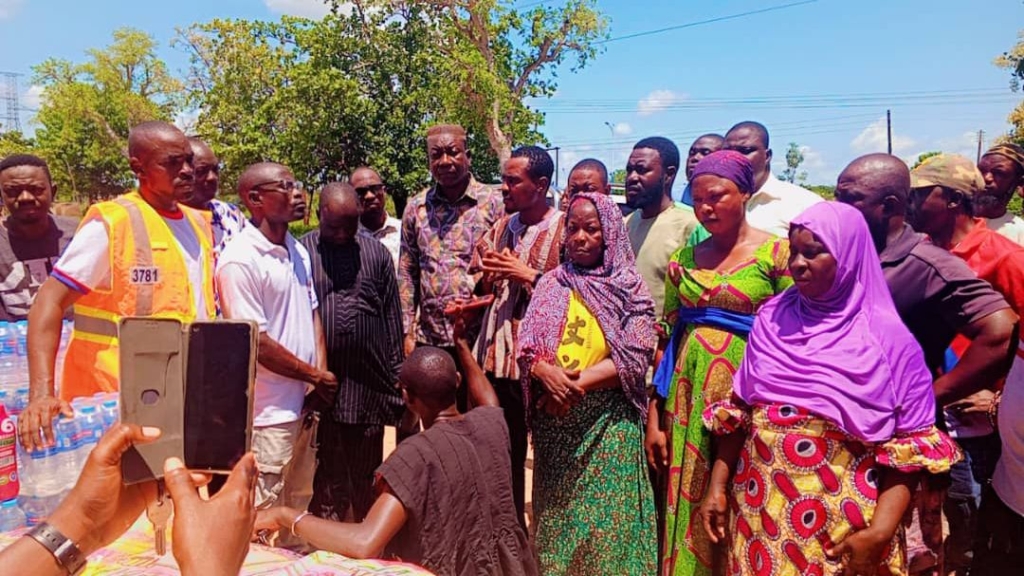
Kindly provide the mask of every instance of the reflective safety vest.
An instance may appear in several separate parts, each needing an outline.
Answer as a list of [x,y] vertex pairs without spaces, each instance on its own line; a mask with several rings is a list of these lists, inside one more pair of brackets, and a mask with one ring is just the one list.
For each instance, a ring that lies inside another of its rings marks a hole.
[[65,357],[60,396],[66,400],[99,392],[113,392],[119,390],[118,324],[121,318],[131,316],[171,318],[190,323],[196,318],[194,290],[203,290],[207,318],[214,319],[216,305],[213,284],[212,230],[208,221],[198,211],[179,205],[198,237],[202,252],[203,286],[192,286],[185,258],[170,228],[159,213],[135,191],[112,200],[96,204],[89,209],[81,225],[99,219],[104,225],[109,235],[110,289],[94,289],[78,299],[74,306],[74,329]]

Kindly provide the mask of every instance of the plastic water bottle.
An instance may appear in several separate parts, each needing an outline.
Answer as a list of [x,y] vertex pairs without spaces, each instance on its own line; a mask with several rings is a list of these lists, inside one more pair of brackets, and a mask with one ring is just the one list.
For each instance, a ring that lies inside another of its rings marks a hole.
[[100,406],[101,416],[105,431],[117,424],[119,420],[119,404],[117,398],[110,399],[108,394],[108,399],[104,400]]
[[70,490],[74,485],[85,460],[80,458],[78,439],[78,424],[76,418],[66,418],[62,416],[55,421],[54,431],[57,445],[57,463],[54,468],[63,490]]
[[18,382],[17,366],[15,365],[16,357],[15,345],[12,345],[10,337],[11,334],[8,321],[0,321],[0,385],[11,386],[16,386]]
[[77,422],[78,428],[79,452],[82,464],[83,463],[104,433],[102,419],[94,404],[85,404],[78,412]]
[[17,499],[9,499],[0,503],[0,532],[6,532],[24,527],[27,522],[26,514],[19,508]]
[[11,405],[11,414],[15,416],[19,415],[27,406],[29,402],[29,388],[25,387],[20,387],[15,389],[14,396]]

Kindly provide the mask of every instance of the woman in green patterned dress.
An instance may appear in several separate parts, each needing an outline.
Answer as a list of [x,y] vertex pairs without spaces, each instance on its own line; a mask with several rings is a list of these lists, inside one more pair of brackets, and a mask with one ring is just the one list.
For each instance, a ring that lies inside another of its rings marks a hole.
[[643,452],[643,425],[647,403],[644,378],[657,346],[653,301],[636,268],[620,211],[607,195],[584,193],[574,196],[568,210],[565,246],[567,261],[544,276],[537,285],[519,332],[520,365],[533,435],[535,470],[533,482],[534,537],[541,575],[550,576],[650,576],[657,572],[657,537],[653,496]]
[[714,455],[711,434],[704,428],[701,417],[704,407],[731,397],[733,377],[742,359],[754,313],[768,299],[793,284],[788,274],[788,242],[746,224],[746,205],[754,191],[753,172],[748,159],[735,151],[719,151],[704,158],[695,168],[692,181],[696,216],[712,236],[695,246],[680,248],[670,260],[666,285],[664,319],[660,325],[662,356],[654,382],[658,391],[650,406],[646,443],[649,463],[660,472],[659,489],[665,505],[661,563],[661,576],[703,576],[725,573],[725,548],[715,549],[695,516],[705,492]]

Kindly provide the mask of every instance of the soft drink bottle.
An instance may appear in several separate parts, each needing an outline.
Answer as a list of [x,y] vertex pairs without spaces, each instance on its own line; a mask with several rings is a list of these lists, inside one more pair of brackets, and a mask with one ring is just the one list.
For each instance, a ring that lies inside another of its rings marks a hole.
[[20,481],[17,462],[17,431],[15,422],[7,414],[6,409],[0,405],[0,501],[5,501],[17,498],[20,490]]

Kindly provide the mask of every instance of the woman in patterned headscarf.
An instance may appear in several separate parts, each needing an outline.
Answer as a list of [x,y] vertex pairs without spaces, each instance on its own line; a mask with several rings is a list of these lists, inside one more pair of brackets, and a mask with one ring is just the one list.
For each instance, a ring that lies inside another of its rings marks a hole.
[[663,576],[700,576],[725,573],[723,548],[715,550],[705,532],[696,524],[696,511],[704,495],[712,453],[712,437],[700,420],[705,406],[731,397],[733,378],[742,358],[755,312],[770,298],[793,284],[787,270],[788,242],[746,224],[746,205],[754,191],[753,169],[746,157],[734,151],[718,151],[703,158],[693,171],[692,184],[695,214],[711,236],[699,244],[678,249],[669,262],[664,315],[660,326],[664,353],[655,376],[656,396],[651,403],[646,442],[649,464],[660,472],[659,490],[665,507],[661,572]]
[[646,576],[656,572],[657,556],[654,503],[643,454],[643,422],[646,411],[645,376],[653,356],[656,342],[653,300],[636,267],[618,205],[606,195],[586,193],[573,196],[568,211],[564,247],[567,261],[544,276],[537,285],[519,332],[519,359],[533,437],[534,454],[533,503],[536,546],[541,572],[547,576],[569,574]]

